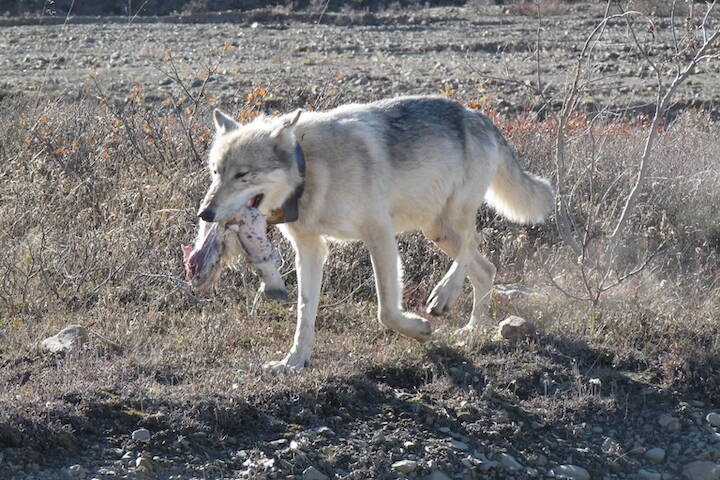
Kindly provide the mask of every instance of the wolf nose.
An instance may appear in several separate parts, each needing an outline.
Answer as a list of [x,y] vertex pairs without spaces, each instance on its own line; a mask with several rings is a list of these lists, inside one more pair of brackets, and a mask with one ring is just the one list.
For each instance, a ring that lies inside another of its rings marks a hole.
[[201,219],[207,222],[213,222],[213,221],[215,217],[215,212],[211,209],[207,208],[203,210],[197,215],[201,218]]

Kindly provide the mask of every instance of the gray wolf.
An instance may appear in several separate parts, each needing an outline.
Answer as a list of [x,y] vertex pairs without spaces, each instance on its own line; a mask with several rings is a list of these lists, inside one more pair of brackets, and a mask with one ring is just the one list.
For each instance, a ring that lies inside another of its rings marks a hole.
[[[419,229],[454,261],[428,298],[426,312],[433,315],[445,314],[459,296],[466,276],[473,286],[473,307],[469,322],[460,332],[468,335],[482,323],[496,269],[478,250],[478,236],[475,225],[477,211],[484,201],[512,222],[541,223],[554,207],[554,193],[547,180],[523,172],[505,138],[485,115],[445,98],[434,96],[409,96],[363,104],[350,104],[324,112],[297,112],[277,117],[263,117],[243,126],[219,110],[214,111],[215,137],[208,156],[212,182],[198,212],[204,222],[224,222],[245,204],[256,207],[267,216],[292,198],[297,198],[298,219],[278,226],[294,247],[298,280],[297,326],[292,347],[284,358],[264,365],[270,372],[307,367],[315,339],[315,323],[328,240],[361,240],[368,248],[373,266],[378,303],[378,319],[382,325],[421,342],[430,339],[431,325],[424,317],[403,310],[400,260],[395,236],[397,232]],[[298,161],[297,152],[304,154],[304,166]]]

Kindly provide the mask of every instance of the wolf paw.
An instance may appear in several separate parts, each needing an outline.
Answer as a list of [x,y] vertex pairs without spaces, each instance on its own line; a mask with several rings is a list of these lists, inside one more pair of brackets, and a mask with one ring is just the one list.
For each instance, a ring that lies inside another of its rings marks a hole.
[[420,316],[407,312],[399,312],[395,314],[386,316],[380,320],[385,326],[419,342],[423,343],[431,339],[432,333],[432,326],[428,320]]
[[275,375],[298,371],[308,366],[310,360],[301,358],[293,358],[288,355],[284,359],[277,361],[270,361],[264,364],[262,368],[264,373]]
[[455,285],[451,278],[449,281],[444,279],[438,283],[431,293],[426,303],[426,312],[432,315],[439,316],[447,313],[454,304],[462,290],[462,285]]
[[261,288],[261,291],[265,298],[270,300],[283,301],[288,301],[288,294],[287,290],[281,289],[275,289]]
[[413,335],[411,335],[414,339],[422,343],[426,342],[431,339],[432,333],[432,327],[429,321],[421,317],[417,317],[420,321]]

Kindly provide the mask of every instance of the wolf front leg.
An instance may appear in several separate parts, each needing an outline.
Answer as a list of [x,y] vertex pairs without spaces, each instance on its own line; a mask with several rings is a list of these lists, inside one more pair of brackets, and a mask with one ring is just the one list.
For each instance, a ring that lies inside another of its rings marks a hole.
[[369,250],[374,271],[378,303],[378,318],[381,324],[406,336],[422,342],[429,340],[432,332],[430,323],[425,319],[412,313],[402,311],[401,305],[402,299],[402,285],[400,275],[400,262],[395,235],[391,220],[389,219],[385,222],[379,222],[367,229],[368,233],[364,239]]
[[296,253],[296,268],[298,279],[298,295],[297,324],[293,344],[289,352],[282,360],[269,362],[262,366],[264,370],[273,373],[278,373],[289,370],[297,370],[307,367],[315,340],[315,321],[318,307],[322,278],[323,265],[328,252],[325,240],[319,236],[305,236],[299,238],[295,237],[293,242]]

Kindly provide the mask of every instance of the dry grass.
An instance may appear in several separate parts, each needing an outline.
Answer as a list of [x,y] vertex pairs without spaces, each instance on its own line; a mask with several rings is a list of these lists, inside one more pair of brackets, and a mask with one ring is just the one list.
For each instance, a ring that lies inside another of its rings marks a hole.
[[[293,306],[261,302],[251,313],[256,280],[241,268],[227,273],[212,300],[198,297],[185,287],[179,244],[194,237],[194,210],[207,185],[202,158],[210,140],[209,104],[144,104],[140,94],[135,100],[121,104],[88,96],[79,101],[38,101],[26,98],[4,99],[0,105],[0,244],[0,375],[3,418],[0,446],[79,448],[78,438],[109,418],[120,432],[137,425],[150,425],[180,433],[204,431],[250,443],[264,440],[291,423],[310,424],[328,416],[365,418],[367,406],[396,402],[393,391],[423,392],[431,399],[420,403],[457,407],[464,399],[477,406],[490,401],[518,407],[543,422],[580,420],[590,413],[621,414],[633,395],[649,384],[715,403],[720,402],[720,262],[718,130],[705,114],[689,111],[667,128],[660,139],[649,184],[623,247],[623,261],[630,266],[664,244],[644,271],[606,294],[600,306],[572,300],[550,285],[547,275],[573,293],[581,283],[576,264],[560,243],[552,224],[531,228],[510,225],[485,210],[479,215],[486,251],[499,268],[498,283],[524,283],[539,293],[528,297],[493,296],[491,315],[496,320],[518,313],[539,323],[547,334],[537,343],[509,346],[483,335],[474,346],[448,346],[446,328],[434,344],[425,347],[383,331],[377,325],[370,263],[365,250],[355,243],[335,247],[327,264],[313,369],[269,383],[261,374],[260,364],[283,354],[294,331]],[[586,222],[598,244],[609,234],[617,208],[628,188],[645,131],[643,124],[620,122],[591,125],[578,119],[570,133],[568,179],[575,189],[572,206],[579,223]],[[418,309],[449,263],[416,233],[402,236],[408,306]],[[495,117],[531,171],[551,177],[554,173],[552,123]],[[36,343],[71,322],[89,326],[92,338],[83,352],[66,358],[53,358],[39,352]],[[446,322],[458,327],[470,310],[469,291]],[[586,380],[596,376],[612,387],[592,395]],[[292,254],[283,241],[284,269],[293,285]],[[551,379],[551,389],[540,387],[540,377]],[[252,116],[255,100],[241,114]],[[281,105],[282,110],[308,105]],[[304,408],[310,417],[297,420]]]

